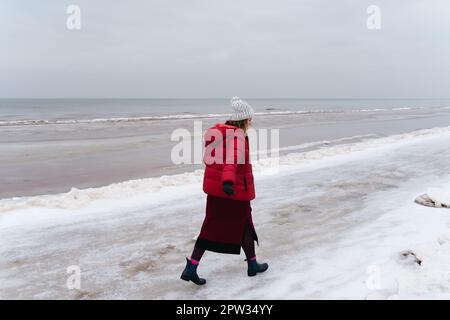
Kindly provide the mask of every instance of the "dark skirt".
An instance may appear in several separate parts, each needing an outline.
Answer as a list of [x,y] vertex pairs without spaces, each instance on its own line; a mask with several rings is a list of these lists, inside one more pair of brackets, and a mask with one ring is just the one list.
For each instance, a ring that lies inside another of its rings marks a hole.
[[216,197],[208,195],[206,205],[206,215],[202,225],[201,230],[195,245],[196,248],[222,253],[236,254],[240,254],[245,227],[249,227],[254,236],[254,240],[258,242],[258,238],[254,226],[251,213],[252,211],[250,201],[242,201]]

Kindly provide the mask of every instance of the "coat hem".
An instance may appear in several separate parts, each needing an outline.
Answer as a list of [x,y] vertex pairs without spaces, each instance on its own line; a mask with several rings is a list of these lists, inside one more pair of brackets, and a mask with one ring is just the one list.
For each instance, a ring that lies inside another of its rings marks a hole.
[[240,253],[241,248],[241,244],[234,244],[218,242],[205,239],[202,239],[198,238],[195,244],[195,247],[198,248],[211,251],[220,253],[235,254],[239,255]]

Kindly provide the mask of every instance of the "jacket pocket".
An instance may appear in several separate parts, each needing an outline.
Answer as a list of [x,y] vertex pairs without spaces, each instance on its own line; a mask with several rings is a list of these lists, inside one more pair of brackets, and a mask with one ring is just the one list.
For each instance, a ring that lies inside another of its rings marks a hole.
[[245,175],[244,177],[244,189],[246,193],[247,191],[247,180]]

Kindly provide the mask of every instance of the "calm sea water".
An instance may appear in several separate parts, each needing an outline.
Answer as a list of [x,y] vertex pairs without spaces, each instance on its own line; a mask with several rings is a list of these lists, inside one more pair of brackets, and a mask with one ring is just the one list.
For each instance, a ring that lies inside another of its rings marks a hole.
[[[213,114],[225,114],[229,112],[229,99],[0,99],[0,121],[5,122],[21,120],[79,120],[148,117],[169,115],[173,116],[194,115],[207,116]],[[444,108],[450,106],[450,99],[416,100],[392,100],[378,99],[374,100],[316,99],[246,99],[254,108],[256,112],[263,113],[286,111],[325,112],[353,112],[373,110],[395,110],[401,108]]]

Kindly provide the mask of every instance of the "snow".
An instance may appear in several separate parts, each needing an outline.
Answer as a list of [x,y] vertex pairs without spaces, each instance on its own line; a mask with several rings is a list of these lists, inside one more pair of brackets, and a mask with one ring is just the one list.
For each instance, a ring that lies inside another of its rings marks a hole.
[[435,203],[438,207],[442,204],[449,206],[450,204],[450,188],[445,189],[433,188],[429,188],[427,194]]
[[[260,239],[257,255],[259,260],[268,262],[270,266],[267,272],[252,278],[247,277],[244,256],[224,255],[207,252],[199,265],[199,274],[208,280],[207,285],[201,288],[178,279],[191,251],[203,219],[205,195],[201,191],[202,171],[158,178],[129,181],[100,188],[72,191],[66,194],[0,200],[0,298],[97,299],[101,298],[174,299],[383,299],[450,298],[450,230],[450,214],[446,208],[429,208],[414,203],[414,198],[432,189],[450,190],[450,150],[450,127],[425,130],[342,145],[328,146],[318,150],[288,155],[280,159],[280,168],[275,174],[264,174],[264,163],[256,167],[257,198],[253,203],[253,216]],[[81,290],[70,290],[66,287],[67,267],[77,264],[81,270]],[[401,255],[409,249],[421,262],[420,266],[413,255]]]

